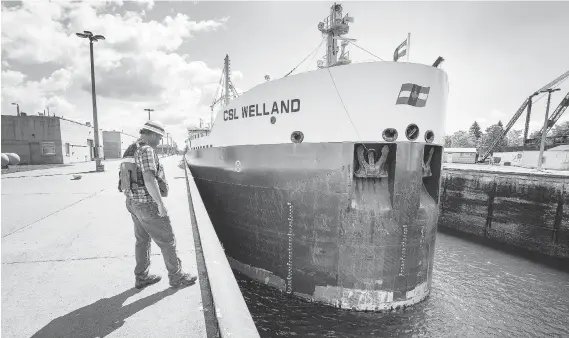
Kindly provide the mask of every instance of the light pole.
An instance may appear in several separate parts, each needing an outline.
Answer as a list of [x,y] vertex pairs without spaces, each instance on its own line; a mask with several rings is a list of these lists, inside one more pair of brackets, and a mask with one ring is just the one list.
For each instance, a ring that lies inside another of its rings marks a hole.
[[541,134],[541,140],[540,151],[538,159],[538,166],[537,170],[540,171],[542,170],[543,155],[545,143],[547,127],[548,127],[548,115],[550,104],[551,93],[560,90],[559,88],[555,89],[548,89],[539,91],[543,93],[547,92],[548,94],[548,98],[545,117],[544,124]]
[[91,72],[92,91],[93,113],[95,147],[96,169],[99,172],[104,171],[104,167],[101,163],[101,160],[99,154],[99,144],[98,123],[97,112],[96,97],[95,84],[94,67],[93,46],[93,42],[97,42],[99,40],[105,40],[105,37],[101,35],[93,35],[93,33],[89,31],[85,31],[82,33],[76,33],[77,36],[83,38],[88,38],[90,43],[90,50]]
[[170,155],[170,148],[171,150],[169,139],[169,133],[166,133],[167,149],[168,149],[167,151],[167,155]]
[[[166,148],[168,145],[168,134],[167,132],[165,136],[166,140]],[[167,154],[167,149],[166,151],[166,156]]]
[[11,104],[14,105],[18,106],[17,107],[17,116],[20,116],[20,112],[19,105],[20,104],[12,102]]
[[154,111],[154,109],[145,109],[143,110],[148,111],[148,120],[150,120],[151,119],[150,112]]

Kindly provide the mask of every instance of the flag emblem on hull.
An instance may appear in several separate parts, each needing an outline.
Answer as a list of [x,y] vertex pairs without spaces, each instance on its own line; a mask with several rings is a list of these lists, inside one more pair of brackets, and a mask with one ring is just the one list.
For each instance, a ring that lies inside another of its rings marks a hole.
[[399,95],[397,99],[396,104],[405,104],[417,107],[425,107],[426,105],[430,89],[430,87],[424,87],[414,84],[410,83],[406,83],[401,86],[401,89]]

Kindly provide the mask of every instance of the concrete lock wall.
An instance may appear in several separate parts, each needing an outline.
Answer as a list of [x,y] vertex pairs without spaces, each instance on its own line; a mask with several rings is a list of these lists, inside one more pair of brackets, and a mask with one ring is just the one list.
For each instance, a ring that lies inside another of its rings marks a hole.
[[2,133],[1,132],[2,153],[15,153],[19,155],[21,164],[46,164],[63,163],[62,155],[61,151],[57,151],[61,145],[61,132],[58,118],[45,116],[23,116],[1,115]]
[[[94,138],[94,128],[77,122],[63,119],[60,119],[61,127],[61,146],[57,148],[63,155],[63,163],[71,163],[84,162],[94,160],[94,147],[95,143]],[[99,130],[100,155],[103,156],[103,142],[102,131]]]
[[549,256],[569,259],[569,208],[568,204],[569,176],[514,173],[504,173],[451,169],[445,168],[442,181],[439,226],[482,237]]

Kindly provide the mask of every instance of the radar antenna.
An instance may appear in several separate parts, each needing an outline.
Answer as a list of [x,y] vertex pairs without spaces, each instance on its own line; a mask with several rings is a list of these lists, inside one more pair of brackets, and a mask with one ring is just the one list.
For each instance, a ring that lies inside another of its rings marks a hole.
[[[343,38],[342,36],[349,32],[349,27],[348,23],[353,23],[355,19],[347,14],[343,17],[342,12],[343,10],[341,5],[335,3],[331,8],[331,12],[330,15],[318,24],[318,28],[327,38],[327,48],[326,55],[320,60],[318,60],[317,64],[319,68],[324,68],[342,65],[350,64],[349,53],[345,50],[350,42],[355,42],[355,39]],[[342,49],[340,54],[338,56],[339,48],[337,44],[338,39],[342,41],[341,45]]]

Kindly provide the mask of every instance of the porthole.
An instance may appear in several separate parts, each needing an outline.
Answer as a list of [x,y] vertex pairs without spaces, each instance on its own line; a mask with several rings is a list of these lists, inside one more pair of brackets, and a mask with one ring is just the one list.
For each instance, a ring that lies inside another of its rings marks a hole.
[[396,140],[398,136],[398,133],[396,129],[392,128],[387,128],[383,131],[382,135],[383,139],[388,142],[392,142]]
[[291,141],[294,143],[300,143],[303,141],[304,137],[303,133],[300,131],[294,131],[291,135]]
[[406,136],[410,141],[414,141],[418,138],[419,134],[419,129],[417,125],[415,124],[411,124],[406,128],[405,133]]
[[276,117],[272,116],[270,120],[271,124],[275,124],[276,122]]
[[433,131],[429,130],[425,133],[425,141],[428,143],[432,143],[434,140],[435,136]]

